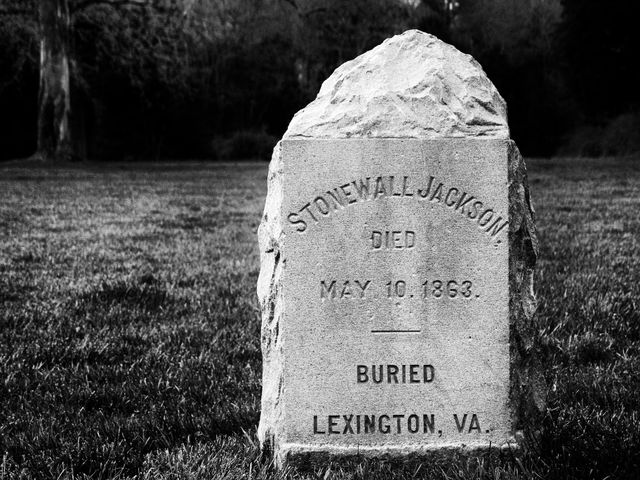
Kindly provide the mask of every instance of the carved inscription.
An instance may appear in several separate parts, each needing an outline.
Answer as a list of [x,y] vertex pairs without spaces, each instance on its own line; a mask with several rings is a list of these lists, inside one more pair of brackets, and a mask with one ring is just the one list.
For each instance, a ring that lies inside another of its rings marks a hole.
[[428,298],[441,299],[469,299],[480,298],[479,290],[472,280],[463,279],[457,280],[436,279],[426,280],[420,283],[410,284],[406,281],[401,279],[375,283],[371,280],[331,280],[320,280],[320,300],[341,300],[362,299],[378,297],[384,297],[396,299]]
[[[440,204],[460,214],[477,225],[484,233],[495,238],[502,232],[506,232],[508,223],[506,215],[498,213],[484,202],[473,195],[457,187],[448,185],[431,175],[425,183],[420,185],[408,176],[380,176],[361,178],[341,185],[318,195],[314,199],[287,215],[288,221],[298,234],[306,232],[310,223],[318,223],[321,219],[358,202],[367,202],[382,199],[392,199],[403,198],[415,201],[425,201]],[[395,238],[391,241],[395,249]],[[399,243],[402,237],[397,237]],[[405,237],[405,243],[410,238]],[[382,241],[380,236],[377,240]]]
[[283,307],[267,319],[281,344],[271,344],[287,353],[268,387],[280,393],[284,401],[275,406],[282,432],[281,445],[304,452],[324,451],[341,454],[388,455],[501,445],[511,439],[509,312],[509,188],[505,141],[462,139],[423,140],[395,139],[333,140],[296,139],[282,142],[283,162],[276,171],[284,181],[272,195],[280,209],[264,213],[273,216],[271,229],[260,232],[281,241],[277,269],[268,271],[278,283]]
[[[406,432],[414,434],[423,433],[435,434],[435,418],[433,414],[412,414],[408,415],[402,414],[385,414],[379,415],[350,414],[346,415],[328,415],[324,417],[313,415],[313,434],[373,434],[377,433],[386,434],[399,434]],[[442,429],[437,433],[442,436]]]
[[[476,413],[453,414],[445,425],[436,431],[436,418],[434,414],[414,414],[347,414],[339,415],[313,416],[313,435],[334,435],[384,434],[397,435],[405,433],[416,434],[436,434],[440,437],[449,430],[469,434],[479,434],[483,433],[479,417]],[[490,433],[490,428],[483,432]]]
[[453,280],[446,281],[438,280],[429,281],[428,280],[423,283],[423,298],[431,297],[438,298],[479,298],[479,294],[472,292],[473,284],[470,280],[465,280],[460,282]]
[[435,377],[435,370],[433,366],[429,364],[423,365],[418,364],[402,365],[389,364],[387,365],[356,365],[356,382],[359,384],[371,383],[378,384],[382,383],[395,384],[399,384],[432,383]]
[[335,281],[337,280],[326,281],[322,280],[320,283],[320,299],[340,299],[365,298],[365,293],[371,284],[371,280],[361,281],[357,280]]
[[415,246],[416,236],[414,231],[380,231],[374,230],[371,234],[371,250],[400,250],[413,249]]

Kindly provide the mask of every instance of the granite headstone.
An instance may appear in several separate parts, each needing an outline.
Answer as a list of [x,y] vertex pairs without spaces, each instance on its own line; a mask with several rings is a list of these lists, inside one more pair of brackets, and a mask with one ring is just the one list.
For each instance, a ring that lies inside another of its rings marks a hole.
[[279,462],[310,455],[409,455],[451,449],[517,448],[522,433],[544,404],[531,353],[531,320],[536,306],[531,285],[537,246],[524,162],[509,135],[505,102],[476,61],[430,35],[414,30],[397,36],[338,68],[324,83],[315,101],[297,113],[273,154],[269,172],[269,190],[259,236],[262,265],[257,289],[262,311],[263,387],[259,436],[263,446],[275,454]]

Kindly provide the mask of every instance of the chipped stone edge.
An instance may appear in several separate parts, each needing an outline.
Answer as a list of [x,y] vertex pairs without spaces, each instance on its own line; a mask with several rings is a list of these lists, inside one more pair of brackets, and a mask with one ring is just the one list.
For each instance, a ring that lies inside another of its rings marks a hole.
[[508,149],[509,259],[510,385],[510,407],[514,434],[520,444],[527,449],[535,449],[540,432],[541,419],[546,406],[546,390],[539,361],[537,338],[535,330],[535,315],[537,304],[533,286],[535,268],[539,250],[535,221],[535,213],[531,200],[525,162],[513,140],[508,140]]
[[281,250],[284,240],[280,207],[283,199],[281,143],[276,144],[269,168],[268,179],[268,192],[263,215],[258,234],[259,238],[261,265],[257,288],[262,315],[261,339],[263,362],[261,412],[258,435],[263,453],[275,457],[278,465],[282,465],[297,456],[308,457],[313,454],[328,456],[355,455],[365,453],[369,456],[385,455],[400,456],[411,453],[419,456],[447,450],[474,452],[492,449],[518,450],[522,447],[535,448],[536,439],[540,434],[540,421],[546,406],[546,389],[538,360],[534,321],[537,303],[533,289],[533,276],[538,253],[538,244],[535,222],[535,213],[531,202],[525,163],[514,141],[507,139],[507,150],[509,221],[509,302],[510,342],[510,408],[512,416],[513,439],[502,446],[480,445],[425,446],[416,450],[397,447],[363,447],[309,446],[294,444],[278,444],[278,439],[283,437],[284,407],[281,403],[285,386],[284,371],[284,348],[280,327],[284,306],[281,283],[284,266]]
[[284,419],[283,407],[280,402],[283,398],[284,378],[284,348],[280,325],[284,309],[284,301],[281,285],[281,279],[283,272],[283,262],[281,249],[285,235],[282,225],[280,208],[283,200],[281,142],[278,142],[274,149],[268,171],[268,189],[263,216],[258,231],[261,266],[257,286],[257,293],[262,315],[261,344],[263,365],[262,378],[261,412],[258,430],[258,436],[263,452],[269,455],[279,452],[278,438],[282,438]]

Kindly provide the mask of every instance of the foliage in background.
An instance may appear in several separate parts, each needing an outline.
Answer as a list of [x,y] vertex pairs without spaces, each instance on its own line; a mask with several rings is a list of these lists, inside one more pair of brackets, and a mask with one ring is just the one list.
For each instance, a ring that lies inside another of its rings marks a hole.
[[460,2],[459,11],[451,30],[453,34],[452,42],[462,50],[471,53],[481,64],[507,102],[511,132],[523,151],[540,155],[551,155],[561,141],[561,136],[570,126],[570,120],[574,115],[571,94],[560,71],[561,52],[557,50],[556,40],[562,17],[561,0],[475,0]]
[[[583,131],[599,132],[616,128],[617,117],[640,112],[639,74],[634,61],[640,46],[634,22],[640,12],[638,2],[615,0],[606,5],[592,0],[272,0],[69,0],[71,12],[72,122],[75,149],[81,157],[110,159],[176,157],[225,158],[224,152],[211,152],[218,139],[232,137],[236,131],[261,132],[279,138],[293,114],[315,96],[323,80],[339,65],[376,45],[386,38],[409,28],[418,28],[434,34],[477,58],[508,102],[512,134],[525,153],[549,155],[564,145],[564,151],[591,151],[588,145],[575,146]],[[38,28],[33,0],[5,0],[0,11],[0,159],[29,155],[35,148],[38,83]]]
[[[35,8],[35,3],[21,0],[8,0],[0,5],[0,159],[22,157],[30,155],[35,147],[38,91],[38,64],[39,58],[37,36],[38,27],[36,17],[31,13]],[[1,9],[11,7],[11,13],[3,15]]]
[[271,154],[278,140],[277,138],[262,131],[247,131],[241,130],[233,133],[227,137],[217,137],[212,141],[211,150],[211,154],[212,158],[222,160],[262,160],[271,158]]
[[637,67],[638,52],[640,48],[640,33],[637,27],[637,20],[640,15],[640,3],[632,0],[610,0],[605,5],[597,0],[563,0],[564,12],[564,21],[559,40],[559,46],[563,49],[567,68],[565,72],[576,100],[586,120],[592,123],[601,124],[603,119],[610,119],[620,114],[636,112],[640,109],[640,71]]
[[629,155],[640,151],[640,113],[619,115],[603,125],[584,125],[574,130],[559,151],[560,154],[567,155],[574,154],[595,157],[600,156]]

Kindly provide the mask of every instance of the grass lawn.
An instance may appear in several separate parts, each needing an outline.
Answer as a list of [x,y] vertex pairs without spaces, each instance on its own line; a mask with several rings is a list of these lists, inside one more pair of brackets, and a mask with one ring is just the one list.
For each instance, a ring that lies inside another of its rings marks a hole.
[[255,435],[259,414],[261,364],[259,324],[255,287],[259,266],[256,233],[266,191],[266,164],[202,164],[116,165],[58,169],[0,165],[0,478],[146,478],[150,479],[285,478],[639,478],[640,466],[640,160],[555,160],[529,160],[532,193],[538,216],[541,250],[536,286],[539,298],[538,326],[543,364],[549,385],[549,408],[537,455],[486,455],[478,460],[401,464],[383,461],[328,465],[304,472],[275,473],[270,463],[260,457]]

